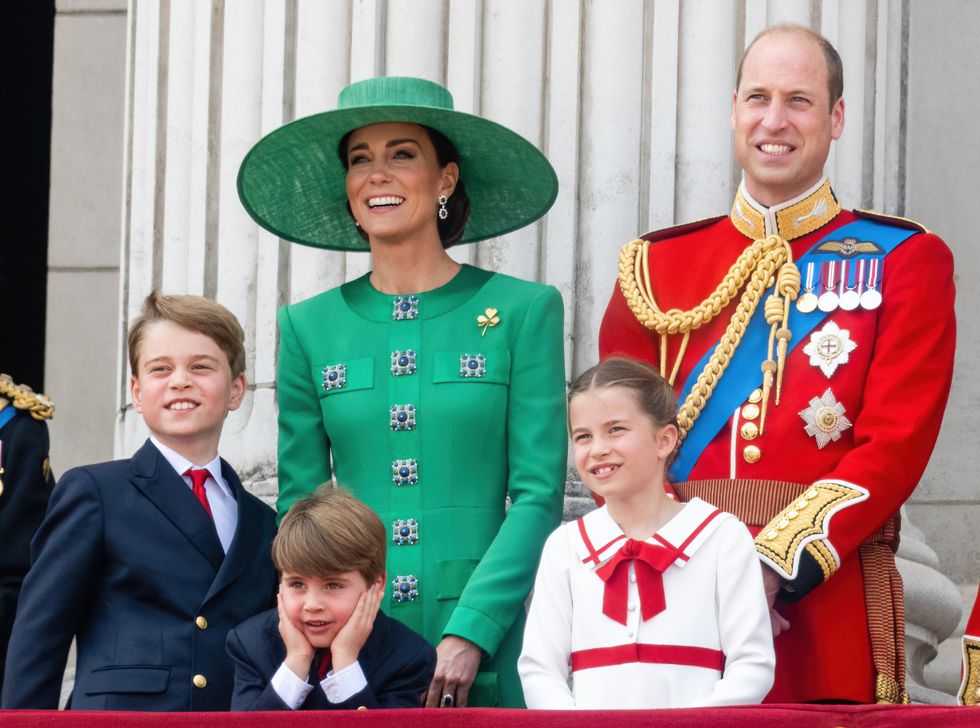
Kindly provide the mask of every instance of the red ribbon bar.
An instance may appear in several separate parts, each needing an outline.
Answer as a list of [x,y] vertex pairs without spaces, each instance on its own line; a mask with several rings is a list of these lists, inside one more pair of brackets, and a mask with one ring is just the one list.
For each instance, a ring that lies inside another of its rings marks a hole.
[[571,654],[571,666],[573,672],[587,669],[634,663],[682,665],[724,671],[725,657],[722,651],[703,647],[676,645],[638,644],[631,643],[617,646],[576,651]]

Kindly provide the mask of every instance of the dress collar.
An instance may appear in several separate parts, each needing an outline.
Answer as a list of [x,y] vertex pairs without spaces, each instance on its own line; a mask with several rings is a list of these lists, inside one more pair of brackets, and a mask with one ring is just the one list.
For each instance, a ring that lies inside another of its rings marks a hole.
[[344,285],[340,289],[345,301],[355,313],[371,321],[382,322],[393,321],[393,313],[397,299],[416,299],[409,304],[414,306],[415,315],[410,317],[422,320],[431,319],[454,309],[466,302],[492,277],[493,273],[464,264],[454,277],[444,285],[432,290],[398,297],[380,292],[371,285],[369,273]]
[[753,240],[772,235],[778,235],[785,240],[790,241],[808,234],[828,223],[840,213],[841,207],[831,187],[829,179],[825,179],[799,196],[787,201],[767,208],[754,200],[746,190],[744,180],[739,186],[730,215],[733,225],[742,233]]
[[[715,518],[717,508],[697,498],[692,498],[679,513],[645,541],[650,544],[661,545],[665,542],[676,548],[683,546],[684,558],[678,557],[673,564],[682,567],[725,519],[729,514],[720,511]],[[609,514],[605,505],[580,518],[578,524],[572,524],[578,535],[576,539],[576,551],[583,564],[593,569],[609,560],[626,542],[626,536]]]

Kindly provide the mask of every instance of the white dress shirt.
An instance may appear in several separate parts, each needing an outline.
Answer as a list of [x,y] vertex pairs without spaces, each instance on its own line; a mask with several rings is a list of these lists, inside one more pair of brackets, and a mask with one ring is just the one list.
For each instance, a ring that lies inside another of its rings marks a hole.
[[205,489],[219,539],[225,553],[229,550],[237,527],[238,515],[238,505],[233,492],[221,473],[221,463],[219,455],[205,465],[196,465],[152,436],[150,440],[168,462],[183,479],[189,489],[193,488],[191,478],[183,473],[192,468],[208,470],[210,476],[205,483]]
[[[366,677],[357,661],[337,672],[329,671],[319,684],[330,703],[341,703],[367,687]],[[283,663],[272,677],[271,684],[274,690],[290,709],[295,710],[301,706],[314,687],[305,680],[298,676]]]

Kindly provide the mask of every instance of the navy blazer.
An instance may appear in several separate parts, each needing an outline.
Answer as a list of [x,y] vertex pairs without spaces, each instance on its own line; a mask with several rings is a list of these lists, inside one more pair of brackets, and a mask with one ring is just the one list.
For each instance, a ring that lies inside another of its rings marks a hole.
[[[366,687],[342,703],[330,703],[314,675],[311,682],[315,687],[300,706],[302,710],[421,707],[420,695],[429,687],[435,670],[436,656],[435,649],[414,631],[379,611],[372,630],[358,656],[358,661],[367,681]],[[228,652],[235,662],[235,683],[231,709],[259,711],[284,710],[289,708],[271,686],[270,681],[285,659],[285,646],[279,634],[277,609],[271,609],[248,620],[229,633],[227,640]]]
[[246,491],[230,466],[222,460],[222,473],[238,500],[238,524],[228,554],[224,554],[214,525],[187,485],[149,440],[131,459],[71,469],[57,482],[46,515],[31,545],[33,565],[24,582],[8,653],[2,708],[57,708],[67,654],[73,637],[77,640],[75,684],[69,707],[76,709],[179,711],[219,711],[229,709],[233,683],[233,666],[223,648],[227,632],[240,621],[273,605],[277,579],[269,551],[275,530],[273,510]]

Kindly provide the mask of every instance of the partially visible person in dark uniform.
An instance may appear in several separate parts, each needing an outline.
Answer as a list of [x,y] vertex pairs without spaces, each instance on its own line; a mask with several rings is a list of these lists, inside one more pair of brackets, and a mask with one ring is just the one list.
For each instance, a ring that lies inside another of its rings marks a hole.
[[49,438],[45,421],[53,416],[54,407],[51,401],[24,385],[15,385],[8,375],[0,374],[0,544],[0,680],[0,686],[3,681],[7,649],[22,581],[30,566],[29,544],[44,515],[54,481],[48,460]]

